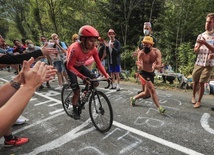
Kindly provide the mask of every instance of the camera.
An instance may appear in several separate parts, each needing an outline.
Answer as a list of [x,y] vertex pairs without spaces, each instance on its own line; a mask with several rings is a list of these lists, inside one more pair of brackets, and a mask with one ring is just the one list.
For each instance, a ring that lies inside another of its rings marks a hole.
[[55,48],[56,47],[54,43],[48,42],[48,43],[47,47],[51,48]]

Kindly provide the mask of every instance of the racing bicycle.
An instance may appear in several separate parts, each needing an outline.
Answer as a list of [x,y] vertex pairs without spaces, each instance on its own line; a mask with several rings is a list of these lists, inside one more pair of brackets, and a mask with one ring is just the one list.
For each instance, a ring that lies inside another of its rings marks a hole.
[[[96,86],[98,81],[99,82],[101,81],[105,81],[109,84],[106,88],[110,86],[110,80],[104,79],[90,79],[90,84],[85,84],[82,82],[79,83],[80,89],[81,89],[81,93],[80,97],[78,101],[78,105],[77,106],[79,114],[81,114],[83,109],[85,109],[85,106],[88,101],[89,109],[89,114],[92,122],[95,127],[99,132],[104,133],[110,130],[111,127],[113,122],[113,112],[111,104],[108,98],[102,91],[98,90]],[[61,99],[64,110],[68,116],[73,117],[73,107],[71,103],[72,98],[73,94],[73,90],[71,88],[69,83],[65,85],[64,85],[61,92]]]

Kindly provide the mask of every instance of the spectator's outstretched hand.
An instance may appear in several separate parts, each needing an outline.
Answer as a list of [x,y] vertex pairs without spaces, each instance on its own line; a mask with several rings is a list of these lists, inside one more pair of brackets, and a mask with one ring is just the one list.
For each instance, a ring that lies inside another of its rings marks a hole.
[[41,48],[41,50],[44,56],[47,55],[53,54],[57,54],[57,49],[55,48],[50,48],[48,47],[48,43],[44,43],[46,44]]

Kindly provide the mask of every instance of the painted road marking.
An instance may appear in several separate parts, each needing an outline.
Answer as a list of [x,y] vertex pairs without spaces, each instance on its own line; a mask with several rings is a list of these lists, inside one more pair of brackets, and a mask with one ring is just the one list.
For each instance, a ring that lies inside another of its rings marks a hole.
[[[177,144],[171,142],[160,138],[155,136],[142,131],[136,129],[125,125],[115,121],[114,120],[113,125],[114,125],[118,127],[131,132],[143,137],[151,140],[166,146],[179,151],[185,153],[186,153],[190,155],[202,155],[202,153],[194,151],[194,150],[187,148]],[[54,144],[57,139],[53,141],[48,143],[48,144],[53,142]],[[52,146],[52,149],[56,148],[57,146],[58,145],[54,146],[56,147]],[[63,137],[69,133],[71,132],[71,131],[66,134],[61,137]],[[75,138],[78,138],[78,136],[75,136]],[[36,93],[39,95],[40,95],[40,93]],[[49,97],[47,97],[51,99],[53,98]],[[85,134],[87,133],[89,132],[85,132]],[[70,138],[74,139],[72,137],[72,136]],[[47,147],[46,145],[45,143],[45,147]],[[75,128],[76,129],[79,127]]]
[[[80,130],[89,125],[89,120],[87,120],[79,126],[69,132],[58,138],[46,144],[42,145],[39,147],[34,149],[34,151],[29,153],[29,155],[34,155],[42,152],[51,150],[61,146],[66,143],[83,135],[95,130],[95,128],[94,127],[84,130],[80,131]],[[123,129],[131,132],[138,135],[166,146],[184,153],[191,155],[202,155],[202,153],[197,152],[193,150],[182,146],[163,139],[147,133],[136,129],[125,125],[115,121],[113,121],[113,125]],[[28,126],[26,126],[21,129],[14,131],[15,134],[19,132],[39,124],[52,119],[60,115],[64,114],[64,112],[60,112],[62,113],[58,113],[53,116],[47,118],[32,124]],[[57,102],[59,102],[59,100],[49,97],[37,92],[34,92],[38,95],[47,99]],[[208,120],[209,116],[209,114],[203,117],[202,122],[207,122],[203,120]],[[206,127],[207,127],[206,123],[204,123]],[[4,82],[5,80],[1,78]]]
[[[34,155],[44,152],[50,151],[63,145],[75,139],[92,131],[95,130],[95,127],[92,127],[88,129],[84,130],[82,130],[84,128],[90,124],[89,120],[86,121],[79,126],[70,131],[62,136],[54,140],[47,143],[36,148],[31,152],[24,155]],[[82,131],[80,131],[81,129]]]
[[206,113],[205,112],[202,116],[200,121],[203,128],[208,132],[212,134],[214,134],[214,130],[210,127],[208,121],[210,117],[210,114]]
[[114,125],[118,127],[131,132],[138,135],[151,140],[152,141],[154,141],[158,143],[166,146],[179,151],[180,152],[181,152],[191,155],[204,155],[201,153],[197,152],[193,150],[182,146],[171,142],[155,136],[142,131],[136,129],[114,121],[113,124]]

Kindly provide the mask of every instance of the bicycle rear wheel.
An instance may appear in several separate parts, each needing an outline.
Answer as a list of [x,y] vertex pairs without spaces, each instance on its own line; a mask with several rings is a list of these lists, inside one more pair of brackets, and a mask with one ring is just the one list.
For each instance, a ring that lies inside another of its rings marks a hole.
[[93,94],[95,95],[92,94],[89,101],[89,112],[91,120],[93,124],[98,131],[102,133],[109,131],[112,125],[113,121],[113,112],[111,104],[109,100],[106,95],[103,92],[97,91]]
[[63,86],[61,93],[61,97],[62,105],[64,110],[68,116],[73,117],[73,107],[71,103],[72,95],[73,97],[73,92],[69,85],[67,84]]

